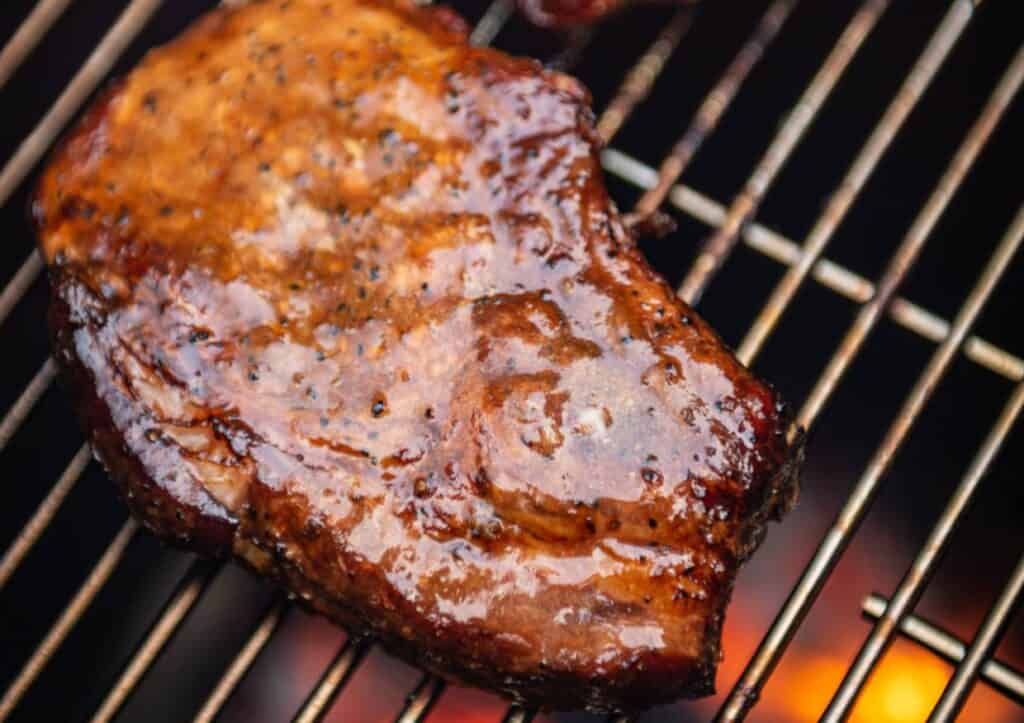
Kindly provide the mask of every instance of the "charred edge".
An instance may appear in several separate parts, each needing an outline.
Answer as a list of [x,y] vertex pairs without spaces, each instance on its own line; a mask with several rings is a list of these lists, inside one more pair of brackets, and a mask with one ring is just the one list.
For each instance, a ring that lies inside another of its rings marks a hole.
[[97,458],[115,482],[121,497],[132,514],[157,536],[170,544],[210,557],[225,557],[230,551],[236,524],[226,511],[216,516],[196,505],[188,504],[172,494],[151,476],[141,461],[125,447],[124,439],[114,422],[108,405],[98,394],[95,380],[76,352],[73,335],[80,327],[72,319],[72,311],[59,290],[66,285],[76,283],[70,273],[58,269],[51,271],[51,299],[49,309],[49,328],[55,357],[61,370],[60,378],[62,386],[67,390],[84,432]]

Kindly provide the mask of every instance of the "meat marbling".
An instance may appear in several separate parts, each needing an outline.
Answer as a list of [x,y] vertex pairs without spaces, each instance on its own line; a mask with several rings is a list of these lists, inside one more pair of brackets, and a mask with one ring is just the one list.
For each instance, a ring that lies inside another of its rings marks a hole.
[[350,630],[374,634],[388,649],[431,671],[551,708],[633,709],[712,691],[723,616],[738,567],[794,497],[799,445],[786,444],[787,417],[776,393],[739,364],[712,331],[645,262],[605,190],[587,95],[578,82],[526,60],[467,45],[463,24],[449,11],[421,9],[401,0],[292,0],[217,8],[168,46],[155,50],[103,96],[66,139],[43,175],[32,208],[52,284],[51,325],[56,355],[91,443],[135,515],[160,537],[207,555],[234,555]]

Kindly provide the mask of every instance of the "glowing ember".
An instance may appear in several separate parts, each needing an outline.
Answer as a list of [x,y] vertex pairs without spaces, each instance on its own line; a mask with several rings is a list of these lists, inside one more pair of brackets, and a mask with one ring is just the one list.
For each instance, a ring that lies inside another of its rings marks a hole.
[[[951,673],[951,668],[931,654],[906,642],[898,641],[886,656],[863,692],[850,719],[851,723],[910,723],[925,720],[937,701]],[[767,696],[759,712],[771,715],[771,719],[799,722],[818,720],[841,681],[849,661],[836,655],[808,655],[799,657],[795,665],[788,666],[772,684],[778,690],[778,694]],[[969,702],[967,720],[1014,721],[1015,706],[995,693],[980,686]]]
[[[893,650],[888,654],[865,689],[850,719],[852,723],[893,723],[925,720],[944,688],[949,672],[947,666],[926,652],[914,648],[907,644],[897,643]],[[849,661],[836,657],[810,656],[800,661],[794,674],[784,684],[791,692],[788,698],[790,716],[796,721],[817,721],[842,679]]]

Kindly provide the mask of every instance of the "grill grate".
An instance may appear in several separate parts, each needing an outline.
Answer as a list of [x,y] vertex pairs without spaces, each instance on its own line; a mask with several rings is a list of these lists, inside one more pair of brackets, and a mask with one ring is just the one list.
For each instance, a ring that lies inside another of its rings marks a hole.
[[[882,441],[718,715],[718,721],[738,721],[746,717],[861,523],[895,457],[937,387],[959,354],[1015,384],[1001,413],[900,584],[889,600],[873,594],[864,600],[864,612],[873,622],[872,630],[824,714],[827,721],[846,719],[863,687],[897,632],[958,665],[932,715],[935,721],[953,720],[978,677],[1013,700],[1024,703],[1024,675],[991,657],[1024,587],[1023,557],[969,645],[912,614],[943,551],[1024,408],[1024,360],[970,332],[1024,239],[1024,206],[1018,212],[952,323],[897,294],[920,252],[1024,82],[1024,48],[1012,60],[876,284],[823,256],[827,246],[973,17],[982,0],[954,0],[804,241],[799,244],[755,221],[758,208],[890,3],[886,0],[864,0],[767,147],[739,194],[726,206],[678,181],[703,143],[714,132],[766,50],[783,30],[798,0],[774,0],[657,170],[612,147],[603,152],[605,170],[642,192],[630,218],[640,220],[666,204],[714,230],[678,290],[685,300],[695,303],[740,243],[787,268],[737,350],[744,363],[752,363],[807,279],[860,305],[855,319],[798,414],[798,424],[810,430],[883,316],[938,346]],[[161,5],[162,0],[131,0],[61,95],[0,171],[0,206],[7,202]],[[93,716],[93,721],[109,721],[116,715],[220,570],[220,564],[194,561]],[[7,719],[123,559],[139,527],[132,519],[126,522],[0,699],[0,721]],[[693,22],[695,9],[679,10],[631,69],[598,121],[598,131],[609,144],[634,112],[640,108]],[[0,560],[0,591],[40,538],[89,464],[89,450],[83,445]],[[195,718],[212,722],[275,633],[288,606],[282,598],[273,600]],[[320,720],[368,652],[370,642],[353,636],[339,649],[294,718],[304,723]],[[0,53],[1,88],[70,4],[67,0],[40,0]],[[11,440],[56,377],[55,363],[47,359],[0,422],[0,452]],[[39,255],[31,252],[0,295],[0,324],[10,315],[43,269]],[[410,693],[398,721],[422,721],[444,693],[444,681],[425,674]],[[491,43],[512,15],[509,0],[493,1],[473,30],[473,43]],[[566,66],[578,58],[593,34],[580,31],[555,62]],[[527,723],[534,713],[511,705],[504,720]]]

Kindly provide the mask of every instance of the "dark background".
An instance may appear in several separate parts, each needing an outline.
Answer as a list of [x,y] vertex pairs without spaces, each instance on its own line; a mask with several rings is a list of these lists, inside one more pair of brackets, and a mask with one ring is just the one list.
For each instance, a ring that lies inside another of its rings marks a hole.
[[[796,644],[828,648],[831,629],[852,630],[852,643],[833,652],[848,661],[868,627],[858,617],[858,601],[869,591],[891,592],[1012,390],[1012,383],[962,357],[957,360],[899,455],[868,520],[826,591],[827,605],[817,605]],[[822,415],[809,445],[803,502],[787,524],[771,529],[768,544],[742,574],[736,595],[759,603],[751,619],[728,621],[726,656],[747,656],[756,639],[730,645],[729,631],[744,625],[762,632],[883,435],[935,346],[886,319],[882,321]],[[985,2],[833,240],[826,256],[870,279],[877,278],[1023,38],[1010,2]],[[947,8],[937,0],[896,0],[873,32],[770,193],[757,219],[794,240],[801,241]],[[87,720],[191,560],[141,535],[134,541],[123,563],[19,708],[16,720]],[[859,3],[848,0],[803,1],[683,178],[685,183],[724,204],[732,199]],[[11,680],[126,518],[101,470],[92,464],[32,554],[0,595],[0,688]],[[1022,102],[1013,105],[935,231],[901,294],[949,320],[955,314],[1022,200],[1020,179]],[[970,638],[1022,551],[1024,429],[1017,429],[1007,444],[917,611]],[[187,720],[219,677],[272,596],[268,587],[233,568],[220,575],[123,712],[121,721]],[[648,98],[615,139],[612,146],[656,167],[768,5],[764,0],[709,0]],[[127,3],[108,0],[78,0],[0,93],[0,157],[8,159]],[[344,635],[294,611],[226,709],[225,721],[283,720],[295,710]],[[5,494],[0,509],[0,550],[13,539],[83,440],[61,391],[49,391],[1,456]],[[856,305],[810,281],[794,302],[755,366],[798,408],[856,314]],[[591,89],[598,113],[610,99],[630,64],[649,45],[672,11],[646,6],[617,17],[598,30],[573,72]],[[698,306],[729,343],[736,345],[785,268],[741,244]],[[0,410],[12,404],[49,352],[44,326],[45,281],[39,280],[0,330],[3,358]],[[418,677],[414,672],[375,653],[334,708],[330,721],[388,720]],[[977,326],[981,336],[1018,355],[1024,355],[1021,296],[1024,259],[1017,259]],[[679,228],[666,238],[643,242],[652,263],[674,283],[680,281],[709,228],[676,212]],[[27,183],[1,210],[0,275],[5,283],[34,247],[25,212]],[[151,45],[167,41],[211,3],[198,0],[168,0],[117,66],[123,72]],[[503,49],[550,59],[565,39],[512,19],[495,41]],[[449,691],[431,720],[467,720],[500,714],[500,703],[481,694]],[[29,0],[8,0],[0,14],[0,39],[5,40],[33,5]],[[999,652],[1018,666],[1024,664],[1024,625],[1014,625]],[[636,191],[619,180],[608,183],[624,210],[637,199]],[[453,2],[471,21],[483,14],[484,0]],[[672,714],[704,720],[709,708],[683,705]],[[727,691],[736,672],[718,682]]]

